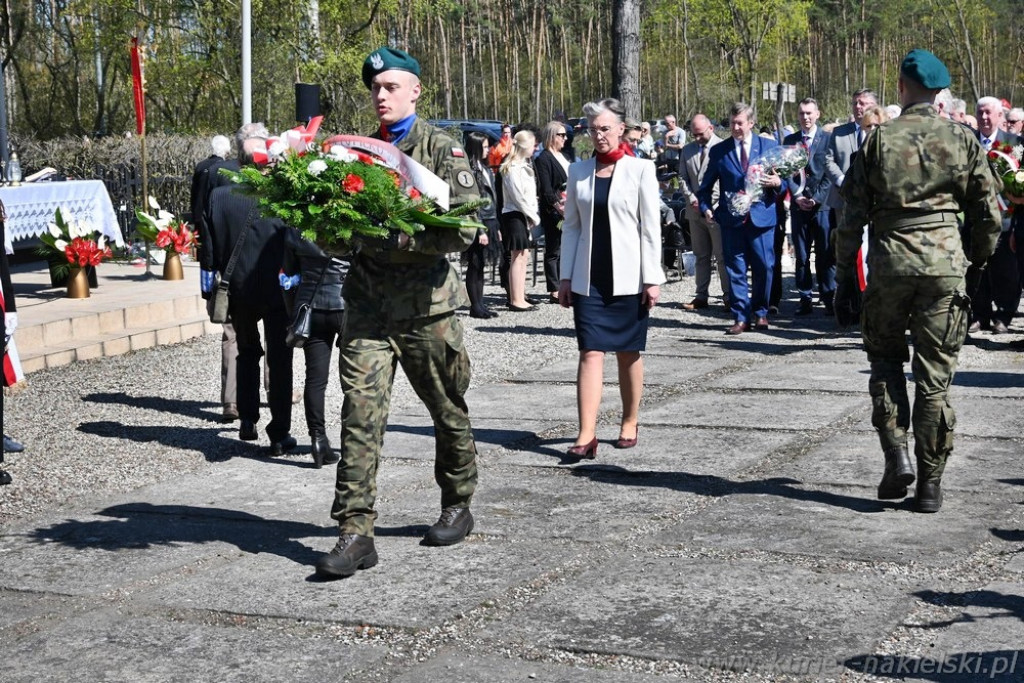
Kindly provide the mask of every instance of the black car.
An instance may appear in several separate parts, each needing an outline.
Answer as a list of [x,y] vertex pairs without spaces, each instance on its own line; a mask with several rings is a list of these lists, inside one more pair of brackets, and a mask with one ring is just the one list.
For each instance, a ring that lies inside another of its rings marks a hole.
[[496,120],[472,119],[434,119],[427,122],[442,129],[461,131],[463,142],[465,142],[465,135],[470,132],[479,132],[485,134],[492,145],[500,139],[503,125],[504,126],[503,122]]

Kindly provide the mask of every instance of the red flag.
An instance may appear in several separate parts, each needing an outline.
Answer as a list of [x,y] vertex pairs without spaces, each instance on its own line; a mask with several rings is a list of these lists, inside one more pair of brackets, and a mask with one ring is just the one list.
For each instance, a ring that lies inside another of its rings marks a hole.
[[132,38],[130,51],[134,101],[134,105],[137,122],[137,132],[140,136],[145,134],[145,106],[144,97],[145,93],[143,73],[142,57],[137,38]]

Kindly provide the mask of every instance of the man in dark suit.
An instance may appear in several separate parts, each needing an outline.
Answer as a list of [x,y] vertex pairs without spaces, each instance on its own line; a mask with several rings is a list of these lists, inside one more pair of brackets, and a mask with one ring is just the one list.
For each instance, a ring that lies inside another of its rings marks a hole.
[[853,93],[851,105],[852,120],[835,128],[832,132],[826,157],[826,172],[831,182],[831,186],[828,202],[830,208],[835,210],[830,218],[832,224],[836,226],[838,218],[836,214],[842,210],[843,200],[840,191],[845,175],[849,168],[854,154],[858,151],[867,134],[859,125],[864,113],[869,108],[877,105],[878,101],[877,95],[872,90],[862,89]]
[[[778,146],[778,142],[752,134],[755,123],[753,107],[739,101],[730,109],[730,125],[732,140],[714,146],[709,152],[708,167],[697,193],[700,211],[707,220],[714,220],[721,228],[724,258],[730,281],[730,308],[736,320],[726,334],[737,335],[754,327],[759,330],[767,330],[769,326],[767,315],[774,263],[774,233],[777,223],[775,203],[783,183],[777,174],[764,174],[760,179],[762,194],[745,209],[737,210],[733,203],[735,198],[746,192],[746,178],[749,166],[756,163],[770,149]],[[719,185],[720,194],[717,208],[712,205],[715,183]],[[752,272],[752,292],[748,289],[747,266]]]
[[[799,196],[791,197],[791,238],[795,259],[795,279],[800,298],[796,315],[806,315],[812,313],[812,278],[810,258],[813,244],[814,268],[820,301],[831,317],[835,286],[835,263],[831,241],[831,228],[829,220],[829,210],[826,204],[832,181],[825,175],[826,157],[830,135],[816,125],[820,115],[817,101],[807,97],[798,104],[799,131],[785,137],[783,144],[789,146],[802,145],[808,152],[808,164],[804,172],[805,176],[804,186]],[[799,188],[795,180],[791,185],[793,191]]]
[[[986,264],[975,292],[971,292],[973,321],[970,327],[972,333],[986,328],[994,334],[1006,333],[1020,302],[1020,274],[1016,255],[1011,247],[1012,230],[1009,212],[1004,209],[1001,231],[995,251]],[[977,102],[976,113],[978,121],[977,137],[983,148],[988,152],[996,142],[1014,145],[1020,144],[1020,139],[1015,135],[1002,130],[1005,114],[1002,102],[996,97],[982,97]],[[962,231],[966,248],[970,248],[971,225],[966,221]]]
[[[277,275],[281,269],[286,227],[280,220],[262,217],[255,198],[242,194],[234,185],[216,187],[210,194],[205,219],[212,237],[213,266],[229,284],[230,297],[229,314],[234,326],[238,348],[237,367],[238,412],[241,419],[239,439],[255,441],[258,437],[255,426],[259,419],[260,359],[263,353],[258,326],[260,320],[264,321],[269,377],[268,402],[272,418],[265,429],[271,443],[265,454],[280,455],[296,447],[296,441],[290,434],[292,399],[292,350],[285,342],[288,321]],[[245,124],[237,134],[240,163],[251,164],[254,150],[264,149],[267,132],[262,124]],[[239,252],[232,272],[225,276],[236,247]]]
[[[205,221],[207,202],[213,189],[227,182],[218,169],[225,168],[239,170],[237,159],[228,159],[231,147],[230,141],[226,136],[218,135],[211,139],[212,154],[197,164],[192,178],[190,199],[191,217],[193,228],[198,238],[197,256],[200,264],[202,298],[209,298],[213,286],[214,276],[212,237]],[[221,379],[222,422],[231,422],[238,419],[236,366],[237,346],[233,327],[230,320],[222,324],[222,356]]]
[[[728,306],[730,288],[722,251],[722,242],[720,228],[716,222],[707,220],[700,211],[697,193],[708,167],[709,151],[722,140],[716,135],[711,121],[703,114],[696,114],[691,121],[691,134],[694,140],[683,147],[679,168],[680,187],[686,199],[685,216],[690,228],[691,242],[696,262],[696,291],[694,299],[682,305],[685,310],[696,310],[708,307],[712,257],[716,263],[724,300]],[[718,187],[712,188],[712,207],[718,204]]]

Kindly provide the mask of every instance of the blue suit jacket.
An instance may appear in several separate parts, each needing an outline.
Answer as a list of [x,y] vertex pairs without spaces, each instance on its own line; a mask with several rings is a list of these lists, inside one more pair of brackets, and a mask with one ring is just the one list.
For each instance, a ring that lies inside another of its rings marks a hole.
[[[814,200],[819,205],[819,209],[824,208],[830,193],[832,183],[826,172],[827,152],[831,135],[819,126],[808,150],[808,164],[805,170],[806,181],[803,195]],[[800,145],[802,141],[802,131],[787,136],[784,140],[784,144],[788,146]],[[794,176],[790,183],[791,190],[796,190],[798,178]]]
[[[715,183],[719,183],[719,205],[714,211],[715,220],[722,228],[739,227],[744,223],[744,216],[734,216],[728,209],[728,198],[745,189],[745,175],[736,152],[735,140],[730,138],[710,148],[707,169],[697,194],[702,214],[712,207],[712,195]],[[779,190],[766,188],[759,200],[751,204],[749,216],[754,226],[762,228],[774,227],[777,223],[777,216],[775,204],[780,191],[784,191],[786,186],[783,178],[783,186]],[[768,150],[779,145],[776,141],[753,134],[748,163],[755,163]]]

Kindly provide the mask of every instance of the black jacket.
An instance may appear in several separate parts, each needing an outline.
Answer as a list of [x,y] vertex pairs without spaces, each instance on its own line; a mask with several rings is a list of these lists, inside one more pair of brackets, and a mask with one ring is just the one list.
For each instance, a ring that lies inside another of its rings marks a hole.
[[212,237],[213,267],[224,277],[235,246],[244,229],[248,232],[229,280],[232,305],[241,298],[253,305],[283,303],[279,278],[283,257],[286,227],[279,219],[262,217],[256,199],[244,194],[234,186],[222,186],[211,191],[206,212],[206,222]]
[[348,263],[328,256],[315,244],[301,237],[295,229],[288,229],[286,233],[284,255],[282,269],[287,276],[300,274],[300,283],[295,295],[295,304],[312,303],[313,308],[319,310],[344,310],[344,303],[342,297],[342,286],[349,267]]
[[555,207],[560,201],[562,193],[565,189],[567,176],[561,165],[550,150],[545,149],[534,161],[538,189],[539,211],[542,218],[561,220],[562,216]]
[[239,170],[239,162],[234,159],[225,159],[212,155],[198,164],[193,175],[190,200],[191,212],[191,220],[197,233],[198,241],[198,259],[203,270],[215,270],[213,262],[214,255],[213,238],[206,224],[206,211],[210,194],[215,188],[229,183],[228,179],[220,174],[220,169],[225,168],[235,171]]

